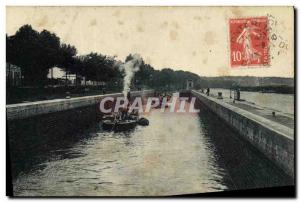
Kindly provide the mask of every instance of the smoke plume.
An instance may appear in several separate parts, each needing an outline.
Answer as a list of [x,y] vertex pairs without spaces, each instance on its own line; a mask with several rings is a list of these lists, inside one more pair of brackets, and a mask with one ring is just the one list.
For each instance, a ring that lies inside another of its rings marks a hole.
[[135,74],[139,69],[140,66],[142,62],[142,58],[138,54],[134,54],[133,56],[132,54],[132,59],[121,65],[120,64],[120,69],[124,71],[123,89],[123,93],[126,98],[128,92],[130,91],[130,87],[131,81]]

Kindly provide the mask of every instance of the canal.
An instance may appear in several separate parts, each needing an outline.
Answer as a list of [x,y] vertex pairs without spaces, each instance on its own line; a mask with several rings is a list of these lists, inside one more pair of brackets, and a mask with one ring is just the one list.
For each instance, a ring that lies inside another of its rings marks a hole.
[[[293,180],[286,175],[271,162],[224,124],[214,115],[200,107],[200,114],[162,112],[156,109],[145,115],[149,120],[151,124],[147,127],[138,126],[134,131],[117,133],[103,131],[97,122],[82,134],[70,139],[60,135],[52,134],[53,138],[49,139],[46,145],[55,145],[46,149],[43,147],[24,147],[21,152],[22,160],[13,161],[13,168],[19,171],[13,175],[13,187],[15,196],[117,196],[128,195],[132,196],[141,195],[171,195],[254,188],[289,185],[293,184]],[[23,165],[31,162],[29,168]]]

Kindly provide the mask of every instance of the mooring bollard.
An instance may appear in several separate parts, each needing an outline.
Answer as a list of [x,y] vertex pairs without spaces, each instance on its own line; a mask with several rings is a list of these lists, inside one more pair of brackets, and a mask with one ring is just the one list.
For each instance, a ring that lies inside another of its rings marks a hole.
[[218,96],[217,99],[223,99],[222,94],[222,92],[218,92]]

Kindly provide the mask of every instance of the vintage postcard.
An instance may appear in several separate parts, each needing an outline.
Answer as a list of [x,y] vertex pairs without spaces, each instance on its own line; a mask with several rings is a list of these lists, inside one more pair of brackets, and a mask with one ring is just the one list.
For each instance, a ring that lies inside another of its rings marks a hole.
[[241,7],[237,6],[199,7],[162,7],[56,6],[6,6],[6,133],[7,195],[18,197],[137,197],[190,196],[264,196],[295,196],[295,105],[294,8],[289,6]]

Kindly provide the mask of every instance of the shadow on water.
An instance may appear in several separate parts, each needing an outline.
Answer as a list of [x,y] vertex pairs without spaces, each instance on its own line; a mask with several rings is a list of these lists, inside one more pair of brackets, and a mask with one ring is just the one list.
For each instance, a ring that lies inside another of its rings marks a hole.
[[231,129],[221,120],[205,108],[201,109],[201,113],[199,114],[200,120],[200,124],[204,131],[204,134],[212,141],[215,146],[216,152],[216,157],[219,164],[225,167],[228,172],[228,176],[224,178],[229,189],[243,189],[280,186],[293,185],[293,179],[287,175],[250,144],[250,143],[240,137],[236,132]]
[[70,110],[63,113],[56,113],[38,116],[28,119],[9,121],[7,124],[7,137],[10,150],[11,169],[11,173],[13,180],[17,178],[20,173],[26,173],[31,171],[31,169],[41,169],[44,167],[44,163],[53,160],[71,158],[75,158],[82,155],[80,152],[68,151],[68,149],[73,147],[73,145],[85,139],[93,137],[99,129],[99,127],[96,123],[96,115],[94,106],[75,110]]

